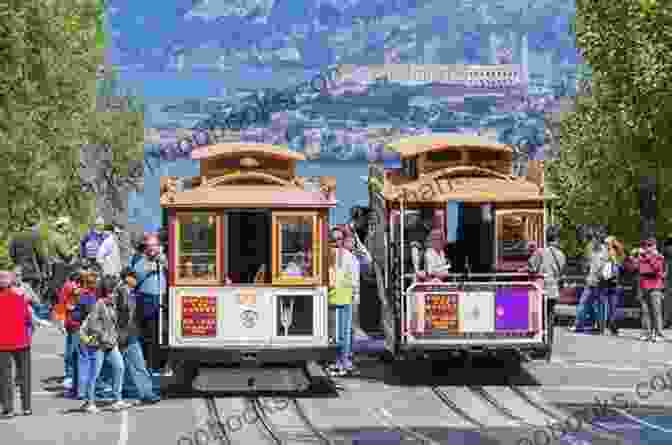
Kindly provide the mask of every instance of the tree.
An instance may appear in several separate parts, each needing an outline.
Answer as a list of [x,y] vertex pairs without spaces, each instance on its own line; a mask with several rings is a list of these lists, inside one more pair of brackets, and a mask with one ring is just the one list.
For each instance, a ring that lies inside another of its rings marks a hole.
[[[635,245],[640,238],[655,235],[662,236],[672,229],[672,214],[664,209],[672,208],[669,157],[667,153],[672,134],[668,123],[672,111],[672,8],[668,2],[665,6],[655,5],[648,9],[639,1],[613,2],[598,0],[592,1],[578,0],[577,4],[576,29],[578,46],[588,66],[583,66],[578,77],[582,81],[581,94],[575,98],[575,110],[563,114],[559,136],[561,149],[557,160],[547,165],[550,186],[558,197],[558,213],[572,250],[574,228],[579,224],[601,223],[608,224],[612,233]],[[657,209],[663,211],[654,225],[652,206],[640,204],[641,184],[657,184]],[[637,219],[641,227],[637,231]]]
[[[576,27],[578,45],[582,50],[583,56],[592,69],[592,96],[600,112],[610,116],[605,130],[618,140],[614,150],[620,152],[625,161],[636,166],[643,192],[647,192],[651,185],[659,182],[655,180],[669,168],[669,146],[672,141],[672,131],[669,124],[672,113],[672,3],[652,0],[613,2],[606,0],[578,0]],[[656,236],[655,213],[647,212],[653,206],[645,206],[642,210],[641,237]]]
[[105,3],[98,0],[12,0],[0,2],[0,84],[0,188],[5,192],[0,195],[0,249],[9,236],[51,216],[69,215],[77,227],[84,228],[92,221],[96,190],[87,187],[80,174],[80,151],[83,146],[96,145],[113,146],[113,172],[131,176],[128,160],[142,158],[142,113],[96,113],[96,75],[103,63],[105,38],[101,33]]

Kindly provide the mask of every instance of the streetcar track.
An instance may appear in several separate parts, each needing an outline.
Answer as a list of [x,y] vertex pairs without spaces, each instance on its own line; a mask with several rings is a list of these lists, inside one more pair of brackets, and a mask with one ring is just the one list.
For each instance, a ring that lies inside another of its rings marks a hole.
[[306,414],[304,409],[297,399],[291,399],[294,409],[297,414],[306,425],[312,431],[315,436],[319,438],[323,445],[335,445],[335,443],[319,430],[309,418]]
[[409,428],[400,425],[395,421],[393,420],[393,416],[383,408],[370,408],[369,411],[374,418],[383,426],[389,430],[395,431],[399,433],[403,436],[425,445],[440,445],[439,443],[424,435]]
[[479,429],[480,430],[484,430],[486,427],[486,425],[473,417],[461,408],[452,400],[448,396],[440,387],[435,386],[430,389],[443,404],[460,417]]
[[[302,405],[296,398],[289,398],[295,416],[300,420],[300,425],[297,429],[304,430],[300,432],[288,432],[287,430],[296,427],[293,425],[285,425],[279,427],[278,423],[271,420],[265,411],[259,398],[253,398],[248,401],[253,404],[255,411],[261,422],[266,432],[275,444],[279,445],[287,443],[293,443],[298,440],[294,436],[299,436],[298,442],[318,442],[324,445],[334,445],[335,443],[321,431],[315,425],[310,419]],[[280,436],[289,436],[284,439]]]
[[221,445],[232,445],[232,442],[225,425],[222,424],[220,415],[219,410],[217,406],[215,398],[213,396],[209,396],[205,398],[205,403],[207,408],[208,414],[210,418],[209,421],[212,422],[213,427],[216,427],[218,432],[218,437]]
[[263,427],[268,438],[277,445],[284,445],[283,441],[278,435],[269,419],[264,410],[258,398],[248,398],[247,401],[253,408],[256,414],[259,421]]
[[510,409],[503,405],[498,401],[480,385],[470,385],[466,387],[475,395],[487,403],[494,408],[503,415],[511,420],[524,424],[531,425],[522,418],[514,414]]
[[509,385],[509,388],[519,397],[529,405],[546,415],[556,420],[558,424],[568,424],[572,418],[576,420],[579,426],[579,430],[585,432],[589,433],[603,439],[618,440],[622,439],[622,436],[616,435],[612,431],[596,422],[591,419],[585,424],[583,420],[579,421],[574,414],[557,414],[545,407],[522,389],[515,385]]

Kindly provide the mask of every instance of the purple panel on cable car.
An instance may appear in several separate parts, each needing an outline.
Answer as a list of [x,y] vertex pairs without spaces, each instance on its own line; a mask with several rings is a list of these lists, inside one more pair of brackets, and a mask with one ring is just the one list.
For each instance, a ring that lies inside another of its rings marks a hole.
[[495,327],[496,330],[513,330],[517,331],[521,330],[525,331],[529,330],[529,296],[527,287],[520,287],[516,288],[501,288],[496,290],[495,305],[496,318]]

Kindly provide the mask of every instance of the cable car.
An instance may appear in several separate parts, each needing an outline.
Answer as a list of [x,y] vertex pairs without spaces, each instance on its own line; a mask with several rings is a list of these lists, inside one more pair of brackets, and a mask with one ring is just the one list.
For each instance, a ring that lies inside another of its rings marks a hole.
[[206,391],[273,390],[297,390],[307,388],[315,362],[335,361],[336,349],[329,336],[327,291],[329,259],[327,248],[330,209],[335,208],[335,177],[308,178],[296,177],[295,162],[305,160],[304,156],[283,146],[242,143],[221,143],[195,149],[191,158],[200,160],[200,176],[192,178],[162,177],[160,203],[167,216],[168,230],[168,292],[162,297],[165,310],[159,329],[162,333],[161,346],[171,361],[178,363],[177,384],[192,382],[195,389]]
[[[369,164],[369,184],[370,206],[378,222],[367,240],[378,279],[378,300],[387,357],[391,359],[447,356],[457,352],[468,356],[486,351],[496,354],[506,352],[522,357],[531,355],[550,358],[552,347],[552,317],[547,317],[542,280],[519,268],[527,263],[516,264],[516,243],[534,241],[543,248],[547,212],[542,175],[536,168],[526,177],[512,176],[513,148],[484,137],[449,134],[435,134],[400,139],[386,145],[383,159],[371,160]],[[446,265],[440,273],[430,276],[424,260],[432,246],[430,236],[442,240],[442,248],[434,249],[435,255],[444,256]]]

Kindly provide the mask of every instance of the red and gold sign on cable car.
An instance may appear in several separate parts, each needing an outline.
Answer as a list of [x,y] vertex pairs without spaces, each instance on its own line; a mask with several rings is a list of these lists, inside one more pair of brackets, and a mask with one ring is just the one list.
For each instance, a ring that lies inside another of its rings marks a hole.
[[184,296],[182,307],[182,335],[185,337],[215,337],[217,333],[217,314],[216,297],[212,296]]
[[447,331],[450,333],[457,333],[458,329],[458,293],[446,293],[444,294],[435,294],[425,295],[425,328],[428,330],[438,330]]

